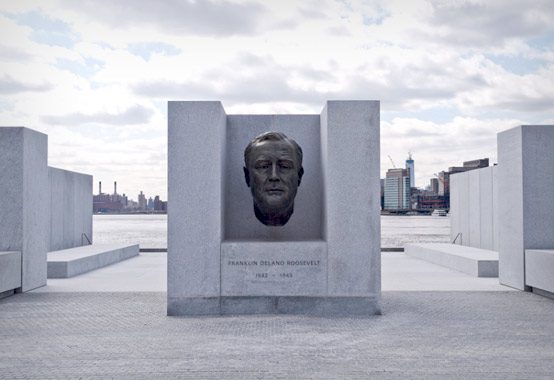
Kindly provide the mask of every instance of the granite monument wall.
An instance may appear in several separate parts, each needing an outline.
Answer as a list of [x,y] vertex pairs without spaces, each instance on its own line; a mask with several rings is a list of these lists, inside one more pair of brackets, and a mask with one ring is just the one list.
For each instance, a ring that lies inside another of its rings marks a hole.
[[[533,263],[533,267],[554,268],[554,253],[541,255],[533,255],[538,250],[554,250],[554,125],[526,125],[516,127],[499,133],[497,137],[498,153],[498,171],[497,176],[498,190],[499,277],[500,283],[521,290],[530,290],[529,286],[535,286],[533,276],[537,271],[531,271],[526,274],[526,250],[531,251],[531,257],[543,263]],[[554,292],[554,272],[550,274],[550,292]]]
[[498,201],[497,166],[483,168],[450,175],[450,242],[456,240],[456,244],[489,250],[498,251]]
[[51,167],[48,167],[48,176],[50,192],[49,205],[49,213],[50,217],[49,230],[49,251],[61,250],[89,244],[83,234],[92,242],[92,206],[93,202],[92,195],[93,177],[89,175]]
[[[48,200],[49,190],[47,160],[47,151],[48,139],[46,135],[27,128],[17,127],[0,127],[0,171],[2,178],[0,182],[0,193],[3,199],[2,209],[0,217],[0,252],[13,252],[3,255],[2,263],[8,266],[2,268],[8,272],[20,272],[20,276],[7,282],[7,288],[0,288],[0,292],[15,290],[26,291],[46,285],[47,273],[48,227]],[[16,282],[18,286],[12,287]]]
[[[379,121],[379,101],[329,101],[320,115],[227,115],[220,102],[168,102],[168,315],[279,313],[354,314],[370,315],[380,312]],[[244,149],[250,140],[264,131],[283,132],[302,146],[304,174],[294,204],[294,212],[285,226],[264,226],[255,218],[250,190],[244,180]]]

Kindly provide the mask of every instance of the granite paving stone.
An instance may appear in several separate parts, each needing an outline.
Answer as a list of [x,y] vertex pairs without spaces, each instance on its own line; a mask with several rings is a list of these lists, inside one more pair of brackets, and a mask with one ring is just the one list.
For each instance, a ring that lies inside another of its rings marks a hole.
[[552,378],[554,371],[554,301],[531,293],[508,291],[386,291],[382,293],[383,315],[353,318],[327,318],[304,316],[258,315],[214,317],[166,317],[166,292],[80,292],[24,293],[0,300],[0,379],[126,378],[141,379],[164,378],[214,379],[221,378],[262,379],[426,378],[478,378],[509,379]]

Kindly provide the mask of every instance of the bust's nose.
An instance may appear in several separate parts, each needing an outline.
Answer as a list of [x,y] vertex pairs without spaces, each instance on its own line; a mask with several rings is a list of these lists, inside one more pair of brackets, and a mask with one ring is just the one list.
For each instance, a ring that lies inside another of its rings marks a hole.
[[269,181],[274,182],[278,181],[280,180],[278,176],[277,166],[274,162],[271,167],[271,171],[269,179]]

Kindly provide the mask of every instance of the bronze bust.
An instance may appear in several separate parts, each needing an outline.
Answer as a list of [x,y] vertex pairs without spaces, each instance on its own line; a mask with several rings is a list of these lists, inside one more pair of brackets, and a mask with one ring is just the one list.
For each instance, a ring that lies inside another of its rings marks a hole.
[[279,132],[265,132],[252,140],[247,146],[244,152],[245,167],[243,167],[246,183],[250,187],[253,198],[254,210],[257,219],[265,225],[272,226],[283,226],[288,222],[294,210],[294,199],[304,171],[302,165],[303,151],[294,140]]

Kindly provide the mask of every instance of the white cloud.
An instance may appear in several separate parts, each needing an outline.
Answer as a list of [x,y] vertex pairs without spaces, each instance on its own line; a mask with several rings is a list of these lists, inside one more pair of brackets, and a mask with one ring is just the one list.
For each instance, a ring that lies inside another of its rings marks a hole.
[[[431,1],[425,0],[351,1],[178,1],[80,2],[57,0],[2,2],[0,16],[0,30],[5,37],[0,48],[0,118],[2,124],[25,125],[49,134],[51,163],[68,169],[87,172],[106,183],[118,180],[118,188],[136,197],[139,190],[166,197],[166,100],[222,100],[228,113],[319,113],[326,99],[379,99],[382,111],[382,172],[389,168],[387,154],[400,164],[411,150],[415,154],[417,185],[425,185],[433,173],[475,158],[495,155],[495,132],[522,123],[540,123],[554,120],[554,36],[551,25],[554,9],[548,1]],[[47,36],[71,42],[64,47],[48,43]],[[516,64],[525,65],[520,72],[514,70]],[[24,13],[28,18],[14,17]]]
[[124,126],[129,125],[143,124],[148,122],[154,112],[145,106],[136,105],[118,113],[112,113],[102,112],[90,114],[77,113],[73,113],[61,115],[46,115],[41,117],[41,120],[48,124],[57,125],[72,125],[93,124],[116,125]]

